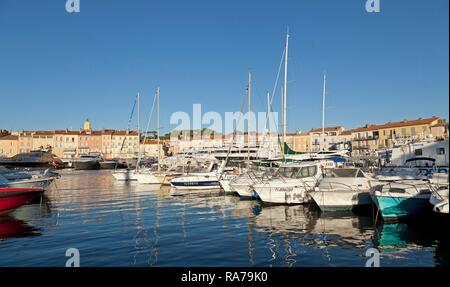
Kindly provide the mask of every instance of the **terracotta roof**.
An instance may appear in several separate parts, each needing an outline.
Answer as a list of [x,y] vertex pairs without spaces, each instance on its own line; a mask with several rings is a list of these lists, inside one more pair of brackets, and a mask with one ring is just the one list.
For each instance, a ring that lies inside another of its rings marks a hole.
[[34,132],[34,135],[52,135],[56,132],[52,131],[38,131]]
[[430,124],[434,121],[438,120],[440,118],[438,117],[434,116],[430,118],[421,119],[423,118],[421,118],[413,120],[405,120],[397,122],[389,122],[385,124],[377,126],[378,129],[390,128],[406,126],[419,125]]
[[57,130],[53,133],[60,135],[62,134],[65,135],[79,135],[79,131],[63,130]]
[[423,119],[421,118],[413,120],[406,120],[395,122],[389,122],[384,124],[378,125],[367,125],[364,127],[356,128],[350,131],[354,133],[357,132],[372,131],[382,129],[386,129],[400,127],[408,126],[421,125],[431,124],[434,120],[435,121],[439,119],[439,117],[434,116],[430,118],[425,118]]
[[351,135],[352,133],[352,131],[350,130],[346,130],[348,131],[344,131],[339,135],[344,135],[342,136],[347,135]]
[[117,135],[121,136],[125,135],[132,136],[136,136],[139,134],[135,131],[128,131],[124,130],[126,131],[115,131],[114,130],[113,135]]
[[[333,126],[331,127],[324,127],[324,131],[337,131],[343,129],[343,127],[341,126]],[[309,132],[313,133],[318,132],[322,132],[322,128],[314,128]]]

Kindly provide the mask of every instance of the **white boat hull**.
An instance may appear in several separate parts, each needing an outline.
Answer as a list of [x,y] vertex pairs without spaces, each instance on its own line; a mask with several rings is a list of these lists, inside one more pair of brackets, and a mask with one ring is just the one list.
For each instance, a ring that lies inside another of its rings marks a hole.
[[118,171],[114,171],[112,174],[115,179],[119,181],[136,181],[137,179],[135,175],[135,171],[133,170],[122,170]]
[[230,184],[230,180],[220,180],[220,185],[225,192],[228,193],[236,193],[236,191],[232,188]]
[[162,184],[163,180],[164,182],[164,177],[158,177],[150,173],[135,173],[134,176],[140,185],[141,184]]
[[276,185],[268,183],[258,184],[253,186],[255,191],[261,200],[261,201],[265,203],[276,204],[288,204],[286,205],[295,204],[304,204],[310,202],[311,198],[308,193],[308,189],[302,186],[286,185],[288,184],[283,185],[279,184]]
[[368,205],[372,204],[372,200],[369,191],[347,190],[335,189],[331,190],[321,191],[319,190],[311,192],[310,194],[316,203],[322,211],[328,211],[351,210],[357,206]]
[[435,191],[433,192],[430,198],[430,202],[433,206],[433,211],[438,213],[447,214],[449,213],[449,190],[447,189],[443,189],[445,190],[441,190]]

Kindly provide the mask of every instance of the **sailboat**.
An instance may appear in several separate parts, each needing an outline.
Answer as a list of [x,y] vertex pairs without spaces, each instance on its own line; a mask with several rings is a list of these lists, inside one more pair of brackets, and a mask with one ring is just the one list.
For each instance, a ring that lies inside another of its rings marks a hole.
[[[119,181],[135,181],[137,180],[136,173],[139,169],[140,159],[140,124],[140,93],[137,94],[138,117],[138,141],[139,157],[135,169],[117,170],[115,170],[112,174],[115,179]],[[130,130],[130,124],[134,109],[134,104],[133,107],[130,117],[128,130]]]
[[160,87],[158,86],[156,90],[156,96],[155,94],[157,105],[157,139],[158,153],[157,170],[155,171],[147,169],[146,170],[142,170],[136,173],[135,177],[137,178],[138,183],[143,184],[163,184],[166,177],[166,173],[160,170],[160,122],[159,124],[160,118]]

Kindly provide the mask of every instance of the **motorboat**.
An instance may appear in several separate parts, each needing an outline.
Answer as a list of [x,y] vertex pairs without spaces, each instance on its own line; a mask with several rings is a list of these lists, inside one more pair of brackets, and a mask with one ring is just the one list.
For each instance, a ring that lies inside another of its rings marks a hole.
[[45,190],[42,188],[0,188],[0,215],[6,214],[30,202]]
[[207,172],[196,172],[194,169],[194,172],[183,176],[177,177],[171,180],[170,181],[171,186],[176,189],[185,190],[203,190],[220,189],[219,176],[223,171],[226,163],[227,162],[223,160],[218,170],[216,170],[218,164],[212,161],[210,165]]
[[91,154],[86,154],[82,155],[77,159],[73,160],[73,165],[76,170],[92,170],[99,169],[100,167],[101,156],[99,154],[95,153],[89,153]]
[[436,186],[427,181],[417,180],[404,180],[385,183],[373,183],[370,194],[380,213],[384,221],[395,221],[410,217],[422,216],[432,209],[432,205],[430,203],[430,198],[433,191],[436,190]]
[[33,150],[29,152],[21,153],[9,158],[0,158],[0,165],[8,166],[23,167],[45,167],[64,168],[64,163],[54,154],[53,154],[51,149],[46,150],[42,149],[38,150]]
[[9,180],[4,177],[0,174],[0,187],[3,188],[47,188],[53,182],[54,178],[54,177],[43,176],[39,177],[33,177],[29,179],[23,179]]
[[359,168],[339,168],[335,169],[331,169],[326,172],[318,185],[310,194],[316,203],[322,211],[347,211],[352,210],[356,207],[372,205],[372,201],[370,195],[370,180],[373,180]]
[[262,202],[270,204],[301,204],[310,202],[311,198],[309,195],[309,191],[313,189],[322,177],[320,162],[306,162],[302,163],[286,164],[280,166],[276,172],[272,177],[267,179],[263,178],[260,182],[253,185],[254,190]]
[[258,195],[254,191],[253,184],[257,183],[264,177],[268,178],[278,169],[279,163],[275,161],[261,161],[253,162],[254,167],[251,167],[249,171],[240,174],[236,176],[229,181],[229,189],[238,194],[241,198],[245,198],[249,199],[252,198],[256,199]]
[[436,188],[432,192],[430,198],[430,202],[433,206],[433,211],[440,214],[449,214],[449,175],[444,173],[434,173],[430,181]]
[[430,198],[430,202],[433,206],[433,211],[437,213],[444,214],[449,214],[449,191],[448,187],[445,189],[439,189],[433,190],[431,195]]
[[98,168],[103,169],[115,169],[118,165],[118,161],[114,160],[103,160],[99,162],[100,167]]

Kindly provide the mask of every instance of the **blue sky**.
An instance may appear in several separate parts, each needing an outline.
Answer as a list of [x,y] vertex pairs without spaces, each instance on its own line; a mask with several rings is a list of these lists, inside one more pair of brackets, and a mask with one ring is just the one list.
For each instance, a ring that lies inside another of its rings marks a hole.
[[[290,28],[290,41],[287,130],[307,130],[321,125],[322,72],[327,71],[328,91],[326,110],[326,124],[353,128],[361,125],[437,115],[448,119],[449,91],[448,0],[381,0],[381,12],[368,14],[365,10],[365,0],[292,0],[288,1],[244,0],[210,1],[204,0],[135,1],[115,0],[81,0],[81,12],[76,14],[65,13],[65,0],[1,0],[0,8],[0,129],[80,129],[84,119],[89,118],[95,128],[125,129],[135,94],[140,91],[142,95],[142,122],[149,115],[156,86],[161,85],[161,125],[164,132],[170,130],[169,117],[175,111],[192,112],[192,104],[201,102],[204,111],[239,111],[245,90],[248,70],[253,72],[253,109],[265,111],[265,93],[272,90],[283,49],[286,26]],[[272,108],[280,110],[279,88]]]

